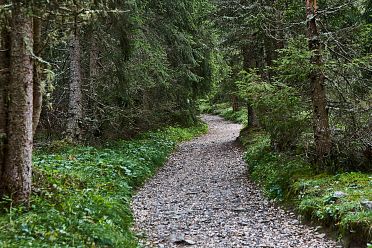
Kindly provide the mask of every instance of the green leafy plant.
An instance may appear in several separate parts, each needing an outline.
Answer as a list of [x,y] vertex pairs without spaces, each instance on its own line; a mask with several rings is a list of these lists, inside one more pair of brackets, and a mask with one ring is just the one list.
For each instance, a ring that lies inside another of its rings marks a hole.
[[9,207],[10,199],[4,199],[0,204],[3,212],[0,216],[0,247],[129,247],[137,247],[137,239],[130,229],[133,222],[130,206],[131,196],[136,188],[152,175],[163,164],[178,142],[190,139],[207,131],[207,126],[201,123],[197,126],[189,128],[172,127],[144,134],[131,141],[124,140],[98,148],[89,146],[73,146],[64,141],[58,142],[53,142],[51,149],[43,149],[37,150],[34,159],[34,186],[29,209],[22,207]]
[[252,70],[248,72],[243,71],[239,74],[241,75],[241,80],[236,82],[238,86],[241,96],[246,98],[251,102],[257,113],[261,126],[269,133],[272,144],[272,147],[280,151],[295,147],[298,143],[304,133],[309,127],[309,112],[298,93],[294,88],[285,85],[278,82],[272,83],[267,83],[262,81],[256,70]]
[[270,137],[267,133],[263,132],[258,133],[251,130],[243,130],[241,139],[247,149],[245,159],[247,162],[252,179],[261,185],[268,197],[293,205],[305,218],[319,223],[328,227],[330,226],[339,231],[340,237],[350,237],[361,242],[366,242],[371,240],[372,234],[371,223],[372,225],[372,211],[368,205],[372,200],[372,175],[367,173],[355,172],[332,175],[323,173],[319,174],[311,165],[300,157],[272,151]]

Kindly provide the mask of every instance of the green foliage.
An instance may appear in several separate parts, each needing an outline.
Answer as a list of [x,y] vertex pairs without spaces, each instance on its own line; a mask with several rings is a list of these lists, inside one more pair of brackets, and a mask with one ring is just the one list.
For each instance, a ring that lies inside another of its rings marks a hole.
[[205,124],[199,124],[198,126],[186,129],[174,127],[144,134],[132,141],[119,141],[112,145],[108,145],[98,148],[87,146],[74,147],[63,141],[54,143],[53,147],[46,152],[39,149],[34,156],[33,191],[30,203],[30,210],[23,207],[9,207],[9,202],[5,200],[0,204],[4,213],[0,215],[0,247],[133,247],[137,247],[137,239],[130,230],[133,221],[130,206],[131,196],[136,188],[140,185],[155,172],[157,168],[163,164],[178,142],[190,139],[195,136],[206,132],[207,128]]
[[247,111],[245,107],[241,106],[238,111],[233,111],[233,109],[230,105],[232,104],[228,103],[224,103],[212,104],[207,100],[203,100],[199,101],[199,111],[202,113],[215,114],[225,118],[227,120],[228,120],[245,125],[247,124]]
[[211,105],[209,100],[205,99],[201,99],[200,101],[199,99],[199,110],[201,113],[208,114],[213,113],[213,109],[212,105]]
[[[196,103],[199,98],[205,96],[216,82],[220,81],[225,73],[222,65],[224,61],[220,51],[216,49],[218,37],[216,29],[208,18],[214,10],[214,3],[209,0],[181,0],[177,1],[165,0],[160,1],[140,0],[115,0],[111,1],[64,1],[40,7],[41,12],[61,14],[68,21],[51,14],[39,18],[47,21],[43,22],[43,38],[51,42],[46,43],[45,60],[52,64],[56,75],[53,82],[55,86],[51,99],[52,105],[48,112],[53,118],[42,118],[42,123],[46,129],[62,132],[65,127],[65,120],[68,113],[68,96],[65,91],[70,80],[69,68],[65,68],[69,58],[68,47],[75,9],[82,9],[77,16],[77,33],[80,38],[81,48],[81,70],[88,73],[83,85],[84,105],[84,119],[82,123],[83,135],[87,139],[104,138],[120,138],[130,136],[141,131],[152,130],[168,125],[193,125],[196,121],[197,108]],[[95,48],[97,61],[90,60]],[[93,65],[96,73],[89,75]],[[120,130],[120,132],[110,132],[113,130]]]
[[[372,211],[363,206],[362,201],[372,201],[372,187],[371,174],[353,173],[345,173],[334,175],[319,175],[313,178],[299,180],[293,185],[293,189],[296,193],[299,201],[298,210],[307,217],[326,224],[327,225],[333,224],[339,227],[342,235],[352,233],[356,233],[361,238],[366,241],[372,238]],[[341,197],[336,197],[334,192],[343,192],[345,195]]]
[[351,236],[359,241],[366,242],[372,238],[372,211],[363,205],[363,201],[372,201],[372,175],[364,173],[341,173],[336,175],[318,174],[310,164],[299,157],[294,157],[281,153],[273,152],[270,147],[270,138],[267,134],[254,132],[246,130],[242,132],[242,139],[243,143],[247,149],[245,159],[249,166],[249,170],[252,178],[263,187],[264,191],[269,197],[277,200],[289,202],[294,205],[298,212],[306,218],[320,223],[327,226],[332,226],[339,231],[341,237]]
[[310,59],[312,54],[307,47],[307,40],[305,36],[300,36],[295,39],[290,39],[288,42],[288,47],[278,50],[279,56],[275,62],[275,66],[272,68],[275,73],[275,79],[280,82],[289,86],[295,87],[301,92],[305,95],[310,96],[310,85],[309,76],[314,66],[310,63]]
[[241,108],[237,111],[233,111],[233,108],[231,107],[227,107],[229,108],[217,109],[216,109],[215,113],[223,117],[228,120],[245,125],[247,124],[247,112],[246,108]]
[[[297,1],[232,1],[222,0],[217,2],[216,23],[221,29],[221,47],[230,71],[225,79],[219,83],[219,92],[213,96],[217,102],[226,102],[232,93],[239,93],[242,100],[252,106],[260,124],[271,136],[272,146],[278,150],[284,150],[298,153],[298,147],[306,147],[308,155],[312,153],[314,134],[310,124],[316,123],[316,117],[310,113],[315,112],[311,105],[313,91],[311,81],[312,71],[324,75],[324,86],[332,143],[332,154],[329,169],[341,171],[370,171],[371,154],[371,100],[372,85],[371,80],[371,1],[354,1],[348,4],[340,0],[317,1],[318,12],[316,22],[318,27],[320,47],[320,62],[316,65],[311,63],[311,58],[316,54],[310,50],[305,17],[306,3]],[[249,73],[238,74],[243,70]]]
[[272,146],[278,150],[287,150],[296,146],[305,131],[309,129],[309,125],[310,121],[309,116],[310,114],[298,93],[296,89],[278,82],[272,83],[267,83],[262,80],[255,70],[248,72],[240,72],[241,80],[236,82],[241,96],[247,99],[253,106],[260,121],[261,126],[270,134],[270,138],[272,142]]
[[299,157],[292,158],[280,153],[275,153],[271,151],[270,138],[267,134],[259,133],[257,134],[249,134],[249,137],[243,137],[243,141],[248,148],[245,155],[245,159],[248,163],[252,179],[258,182],[264,189],[268,196],[279,200],[283,200],[287,198],[291,186],[297,179],[313,173],[310,165]]

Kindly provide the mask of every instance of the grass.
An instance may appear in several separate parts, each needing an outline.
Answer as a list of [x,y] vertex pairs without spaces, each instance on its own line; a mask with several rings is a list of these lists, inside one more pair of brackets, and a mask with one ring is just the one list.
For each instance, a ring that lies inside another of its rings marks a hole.
[[99,148],[87,146],[74,147],[62,142],[57,142],[48,149],[41,149],[35,152],[34,157],[33,179],[34,185],[29,209],[22,207],[9,207],[10,202],[4,199],[0,206],[4,210],[0,214],[0,247],[137,247],[137,240],[135,236],[130,230],[133,220],[130,208],[131,197],[135,189],[142,184],[148,178],[153,175],[158,167],[162,166],[178,142],[190,139],[205,132],[208,128],[203,123],[198,126],[191,128],[177,128],[173,127],[144,134],[136,139],[129,141],[121,141]]
[[[325,224],[337,226],[343,236],[353,233],[357,233],[362,239],[367,240],[372,238],[372,211],[367,209],[363,206],[362,202],[367,201],[372,201],[372,175],[365,174],[360,172],[352,172],[350,173],[343,173],[335,175],[317,175],[312,178],[299,180],[292,186],[295,192],[299,201],[298,208],[301,213],[309,219],[315,220]],[[341,197],[335,197],[335,192],[342,192],[346,194]]]
[[249,166],[251,177],[255,181],[261,186],[268,197],[284,202],[291,205],[296,208],[299,213],[307,219],[338,231],[340,238],[350,238],[355,241],[361,242],[364,245],[372,240],[372,211],[363,206],[363,202],[368,201],[372,201],[372,174],[357,172],[340,173],[335,175],[331,174],[318,174],[308,162],[300,156],[289,155],[273,152],[270,146],[270,139],[268,135],[263,132],[243,131],[241,139],[247,150],[245,158]]

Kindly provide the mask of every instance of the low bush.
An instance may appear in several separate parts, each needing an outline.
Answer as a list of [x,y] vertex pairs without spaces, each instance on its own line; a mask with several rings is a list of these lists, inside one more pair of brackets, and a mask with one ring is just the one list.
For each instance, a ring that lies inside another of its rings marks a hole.
[[372,238],[372,211],[371,207],[372,201],[372,175],[356,172],[333,175],[322,174],[311,178],[298,180],[292,187],[299,201],[298,208],[299,212],[308,218],[321,222],[326,225],[332,225],[337,226],[343,236],[356,233],[360,239],[367,240]]
[[201,101],[199,107],[201,113],[210,114],[215,114],[225,118],[227,120],[228,120],[245,125],[247,124],[247,109],[244,107],[240,107],[239,111],[234,111],[230,103],[226,103],[210,104],[209,102],[205,101]]
[[12,207],[10,202],[4,199],[1,204],[3,212],[0,216],[0,247],[137,247],[137,239],[130,229],[133,221],[130,206],[131,196],[136,188],[155,172],[157,168],[163,164],[178,142],[189,139],[206,131],[207,127],[201,124],[197,127],[189,128],[169,128],[155,132],[147,133],[131,141],[119,141],[114,144],[98,148],[86,146],[74,147],[64,142],[57,142],[51,150],[39,149],[34,156],[33,190],[29,209],[22,207]]
[[242,71],[240,74],[241,80],[236,82],[239,88],[241,96],[248,99],[252,104],[260,123],[260,126],[267,131],[270,136],[271,144],[274,149],[281,151],[289,150],[297,146],[301,138],[306,131],[311,129],[309,117],[310,115],[306,105],[295,88],[286,85],[278,82],[271,82],[273,83],[264,82],[258,72],[254,70],[248,72]]
[[267,196],[294,206],[298,211],[302,215],[307,219],[323,224],[324,226],[331,227],[339,232],[340,237],[346,237],[351,238],[352,242],[356,242],[360,245],[364,245],[372,239],[372,174],[357,172],[347,172],[336,174],[318,174],[311,164],[301,157],[283,153],[273,152],[270,145],[270,136],[263,132],[259,132],[244,130],[241,139],[247,150],[245,158],[249,166],[250,173],[253,180],[262,186]]

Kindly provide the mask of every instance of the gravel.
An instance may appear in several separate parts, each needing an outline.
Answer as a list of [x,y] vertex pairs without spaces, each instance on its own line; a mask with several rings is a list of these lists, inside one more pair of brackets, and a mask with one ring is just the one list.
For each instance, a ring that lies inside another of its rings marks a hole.
[[170,157],[167,163],[133,198],[132,208],[135,216],[135,232],[142,234],[141,244],[145,247],[211,247],[215,248],[242,247],[301,247],[312,248],[339,247],[334,241],[327,238],[324,234],[317,232],[315,228],[301,224],[294,214],[284,210],[274,204],[264,197],[261,191],[249,179],[246,165],[242,158],[243,152],[235,142],[242,125],[230,123],[217,116],[206,115],[202,118],[208,123],[210,128],[208,134],[180,145],[176,152]]

